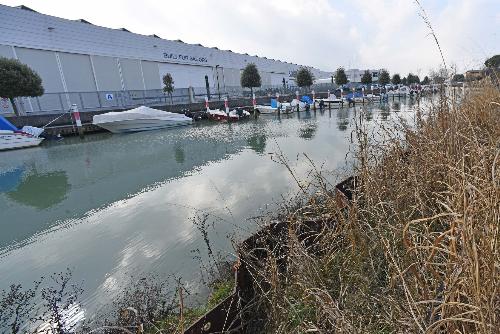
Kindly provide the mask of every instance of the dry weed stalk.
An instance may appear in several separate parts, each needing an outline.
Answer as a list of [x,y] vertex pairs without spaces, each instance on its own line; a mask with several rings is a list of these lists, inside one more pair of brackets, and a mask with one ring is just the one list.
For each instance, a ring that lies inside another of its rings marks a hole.
[[[267,318],[255,332],[292,333],[496,333],[500,327],[500,187],[500,107],[500,93],[494,86],[486,85],[480,89],[470,92],[460,105],[440,103],[416,117],[415,125],[401,127],[400,136],[391,136],[382,142],[372,140],[361,122],[356,131],[358,146],[355,172],[358,177],[355,199],[349,209],[339,208],[333,192],[324,181],[322,189],[301,208],[289,214],[287,239],[278,236],[276,242],[286,243],[286,260],[271,247],[259,249],[260,255],[265,254],[266,263],[258,265],[250,255],[241,259],[251,268],[254,285],[258,295],[249,308],[254,317]],[[322,228],[310,229],[312,219]]]

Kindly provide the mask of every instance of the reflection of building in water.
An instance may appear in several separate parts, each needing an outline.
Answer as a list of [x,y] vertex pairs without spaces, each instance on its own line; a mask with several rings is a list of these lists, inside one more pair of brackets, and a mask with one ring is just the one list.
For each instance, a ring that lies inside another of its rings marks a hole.
[[[224,159],[243,150],[248,144],[245,138],[231,140],[231,145],[214,138],[206,138],[196,133],[196,128],[189,128],[160,132],[156,131],[114,136],[103,134],[88,136],[84,142],[69,138],[53,147],[3,152],[0,162],[0,211],[2,215],[0,222],[0,247],[11,240],[22,240],[48,227],[55,221],[54,217],[61,221],[71,218],[80,217],[86,213],[126,198],[154,186],[158,183],[181,177],[186,174],[195,171],[205,164]],[[21,220],[41,222],[37,224],[10,224],[8,228],[3,228],[6,223]],[[257,138],[258,147],[265,148],[265,136]],[[28,206],[21,210],[12,205],[13,201]]]

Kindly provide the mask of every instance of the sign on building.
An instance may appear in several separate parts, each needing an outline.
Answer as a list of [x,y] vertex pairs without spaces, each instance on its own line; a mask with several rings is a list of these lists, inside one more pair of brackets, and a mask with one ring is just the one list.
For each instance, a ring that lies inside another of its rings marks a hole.
[[113,94],[109,93],[108,92],[105,96],[106,100],[108,101],[112,101],[114,98]]

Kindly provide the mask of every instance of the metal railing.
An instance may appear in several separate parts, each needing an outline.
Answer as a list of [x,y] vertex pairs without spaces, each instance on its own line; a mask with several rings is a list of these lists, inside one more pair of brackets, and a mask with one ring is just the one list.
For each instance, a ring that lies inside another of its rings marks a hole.
[[[21,114],[55,114],[68,111],[72,104],[76,104],[81,112],[90,111],[122,109],[132,108],[142,105],[154,107],[174,104],[186,104],[196,102],[203,102],[208,93],[206,87],[175,88],[170,97],[160,89],[148,90],[136,90],[116,91],[72,92],[47,93],[39,97],[23,97],[14,99]],[[252,89],[257,97],[274,96],[278,93],[282,95],[293,94],[298,91],[302,94],[310,93],[313,88],[317,92],[325,92],[329,89],[333,90],[336,86],[327,84],[312,85],[311,89],[300,89],[295,86],[264,86]],[[226,86],[224,87],[209,87],[210,100],[220,100],[225,97],[231,98],[251,98],[251,89],[235,86]],[[0,114],[14,113],[9,100],[3,98],[0,102]]]

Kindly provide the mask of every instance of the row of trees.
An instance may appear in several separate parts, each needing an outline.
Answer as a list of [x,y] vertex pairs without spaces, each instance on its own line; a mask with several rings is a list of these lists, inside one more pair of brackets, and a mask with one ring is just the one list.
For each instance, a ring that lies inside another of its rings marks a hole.
[[[431,83],[431,81],[435,83],[443,83],[447,76],[443,76],[439,71],[434,72],[433,70],[431,73],[431,78],[426,75],[422,81],[417,74],[410,73],[405,77],[401,78],[400,74],[396,73],[391,77],[389,73],[386,69],[382,69],[379,73],[379,76],[376,82],[381,85],[386,85],[390,83],[395,85],[402,84],[406,85],[417,84],[421,84],[425,85]],[[348,83],[348,79],[344,69],[345,68],[341,67],[336,70],[333,81],[338,85],[343,85]],[[368,70],[363,73],[363,75],[361,79],[361,83],[366,85],[374,83],[371,73]],[[463,74],[456,74],[453,79],[455,81],[463,81],[464,78]]]

